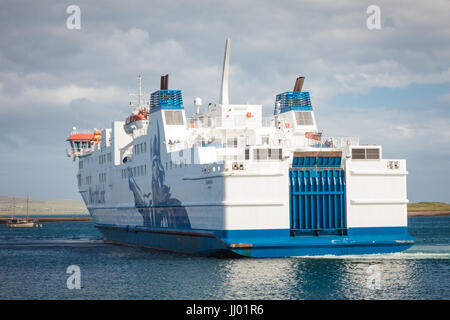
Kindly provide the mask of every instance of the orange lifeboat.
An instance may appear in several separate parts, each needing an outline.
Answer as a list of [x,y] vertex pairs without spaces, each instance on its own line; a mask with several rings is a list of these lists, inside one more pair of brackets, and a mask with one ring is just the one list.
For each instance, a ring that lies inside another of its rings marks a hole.
[[140,109],[139,112],[128,117],[125,122],[126,125],[133,122],[141,120],[148,120],[149,118],[149,113],[148,109]]

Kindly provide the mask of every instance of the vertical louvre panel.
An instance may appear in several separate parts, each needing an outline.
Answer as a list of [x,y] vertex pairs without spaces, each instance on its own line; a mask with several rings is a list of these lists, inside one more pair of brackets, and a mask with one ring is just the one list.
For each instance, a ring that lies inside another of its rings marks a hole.
[[328,234],[333,233],[343,234],[346,229],[346,208],[345,195],[346,191],[344,170],[340,169],[290,169],[289,173],[290,185],[290,213],[291,229],[296,235],[304,233],[307,234],[312,233],[317,234],[324,233]]

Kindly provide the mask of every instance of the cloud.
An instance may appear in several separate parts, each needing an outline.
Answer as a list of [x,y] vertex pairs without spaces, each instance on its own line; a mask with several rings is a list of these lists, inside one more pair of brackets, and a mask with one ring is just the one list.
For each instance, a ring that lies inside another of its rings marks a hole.
[[435,99],[440,103],[446,104],[448,107],[450,104],[450,92],[445,94],[440,95]]
[[[189,113],[193,111],[192,102],[198,95],[205,103],[218,101],[221,70],[225,37],[231,37],[230,102],[263,104],[265,114],[271,114],[275,94],[292,89],[296,76],[306,75],[305,89],[311,92],[319,123],[329,132],[338,135],[361,135],[364,140],[382,142],[387,153],[419,157],[421,149],[432,153],[432,143],[449,144],[448,119],[449,89],[433,98],[434,105],[428,105],[428,99],[422,98],[420,112],[407,112],[404,105],[382,106],[370,109],[364,104],[357,105],[341,103],[338,111],[334,106],[336,97],[359,95],[372,99],[373,89],[399,89],[411,86],[429,87],[433,86],[448,87],[450,82],[450,26],[447,21],[450,11],[447,0],[407,2],[377,1],[381,9],[382,30],[371,31],[366,28],[366,7],[373,3],[365,1],[332,2],[328,1],[213,1],[132,1],[126,5],[120,1],[77,1],[81,9],[81,30],[66,29],[66,7],[73,3],[46,1],[33,2],[17,1],[1,1],[0,6],[0,107],[0,144],[17,149],[16,155],[26,157],[29,146],[39,144],[42,149],[64,148],[64,140],[71,127],[107,127],[112,119],[124,119],[128,112],[129,93],[136,92],[138,73],[143,75],[144,92],[149,93],[159,88],[159,76],[170,73],[169,87],[183,89],[184,104]],[[12,168],[15,164],[0,160],[0,167]],[[430,140],[438,129],[441,135]],[[67,165],[60,165],[58,170],[67,170]],[[48,159],[44,151],[38,156]],[[30,157],[29,166],[36,166]],[[436,153],[445,154],[441,147]]]

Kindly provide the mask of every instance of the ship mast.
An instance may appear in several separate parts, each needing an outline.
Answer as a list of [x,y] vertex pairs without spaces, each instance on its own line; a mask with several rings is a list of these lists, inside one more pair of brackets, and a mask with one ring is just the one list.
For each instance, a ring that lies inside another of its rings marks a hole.
[[26,219],[28,222],[29,212],[29,194],[27,194],[27,214]]
[[229,55],[231,39],[227,37],[226,42],[224,60],[223,67],[222,80],[220,97],[219,104],[224,105],[228,105],[229,103],[228,79],[229,75]]
[[15,217],[15,197],[13,197],[12,213],[12,219],[16,218]]

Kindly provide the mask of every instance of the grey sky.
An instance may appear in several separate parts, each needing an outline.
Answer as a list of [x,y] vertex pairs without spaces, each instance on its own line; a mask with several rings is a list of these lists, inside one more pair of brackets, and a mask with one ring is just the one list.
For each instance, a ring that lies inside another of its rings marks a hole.
[[[73,124],[80,128],[108,127],[113,119],[124,119],[128,112],[128,94],[136,91],[137,75],[142,73],[144,90],[149,93],[158,88],[160,75],[170,73],[169,88],[182,89],[186,109],[193,112],[192,101],[198,95],[206,103],[218,101],[221,68],[225,38],[231,37],[230,103],[263,103],[265,115],[272,112],[274,98],[277,93],[292,89],[296,76],[306,76],[304,89],[310,91],[319,125],[326,135],[347,136],[360,136],[363,143],[381,143],[386,157],[406,158],[408,167],[408,196],[411,201],[435,200],[450,202],[450,192],[447,187],[450,169],[450,1],[435,1],[243,1],[0,1],[0,145],[4,151],[0,160],[0,194],[23,195],[27,192],[37,198],[79,198],[76,189],[76,167],[65,155],[66,139]],[[382,30],[368,30],[366,26],[366,8],[374,3],[381,8]],[[66,7],[76,3],[81,9],[81,30],[67,30],[66,25]]]

